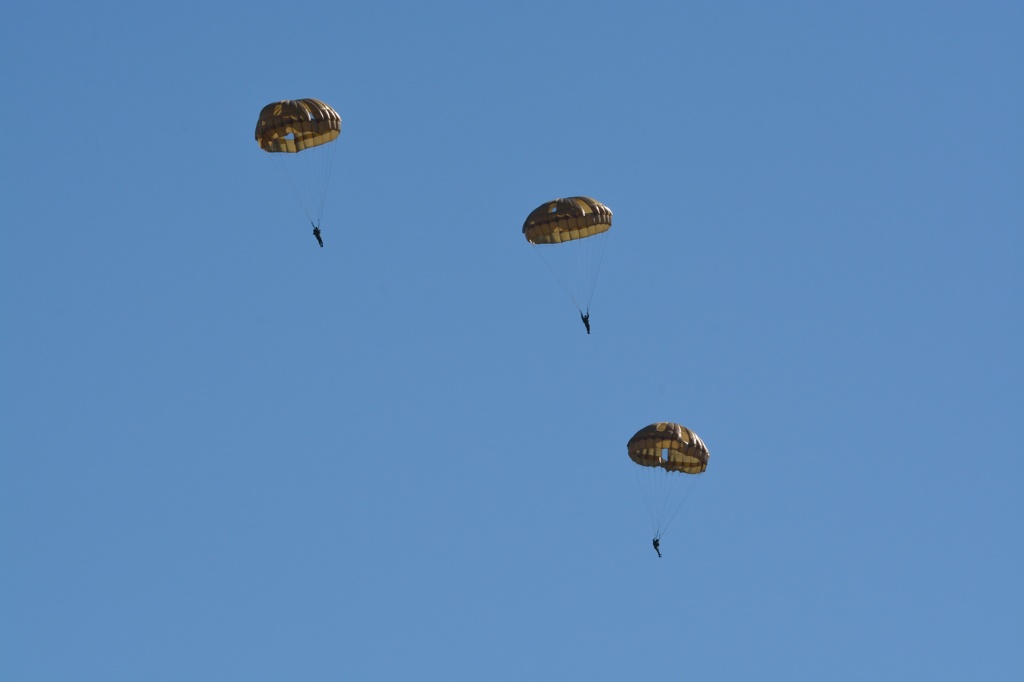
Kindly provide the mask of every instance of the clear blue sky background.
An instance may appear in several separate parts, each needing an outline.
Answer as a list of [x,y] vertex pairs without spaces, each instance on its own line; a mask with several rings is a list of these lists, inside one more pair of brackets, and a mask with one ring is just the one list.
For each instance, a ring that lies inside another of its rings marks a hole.
[[[0,678],[7,680],[1020,680],[1024,674],[1024,563],[1021,442],[1024,327],[1024,5],[1018,2],[276,3],[12,3],[0,24],[3,89],[0,203]],[[268,102],[305,96],[332,103],[344,121],[318,249],[294,196],[252,137],[258,112]],[[586,336],[574,308],[520,234],[525,215],[546,199],[577,194],[596,196],[616,213]],[[624,444],[639,427],[665,419],[689,425],[707,442],[712,458],[657,557]]]

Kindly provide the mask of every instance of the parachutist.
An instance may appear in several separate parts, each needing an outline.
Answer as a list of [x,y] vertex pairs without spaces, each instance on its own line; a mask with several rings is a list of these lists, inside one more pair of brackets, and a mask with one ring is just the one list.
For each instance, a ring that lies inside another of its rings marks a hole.
[[656,537],[655,537],[652,542],[653,546],[657,553],[659,558],[663,557],[662,556],[660,552],[660,539]]
[[324,246],[319,226],[314,224],[313,229],[313,234],[315,237],[321,248]]
[[581,312],[581,318],[586,328],[588,335],[591,333],[589,318],[589,311],[585,314]]

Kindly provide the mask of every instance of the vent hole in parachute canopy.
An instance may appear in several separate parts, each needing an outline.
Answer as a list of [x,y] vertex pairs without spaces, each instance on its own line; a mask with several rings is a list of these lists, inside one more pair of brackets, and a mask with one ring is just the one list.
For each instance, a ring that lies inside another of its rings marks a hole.
[[668,462],[669,460],[669,449],[664,447],[661,451],[661,458],[663,462]]

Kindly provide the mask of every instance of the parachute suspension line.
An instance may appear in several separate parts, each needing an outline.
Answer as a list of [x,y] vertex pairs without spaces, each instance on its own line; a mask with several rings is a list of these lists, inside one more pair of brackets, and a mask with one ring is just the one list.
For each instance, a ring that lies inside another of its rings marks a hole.
[[587,307],[588,301],[584,293],[589,284],[586,280],[588,276],[588,258],[591,245],[587,242],[596,239],[596,237],[574,240],[566,245],[574,251],[575,269],[572,281],[575,285],[574,294],[574,299],[579,309]]
[[597,236],[599,243],[595,243],[593,250],[597,251],[596,260],[592,255],[591,260],[592,274],[590,278],[590,285],[586,295],[587,305],[589,310],[589,304],[593,297],[601,267],[608,239],[610,238],[610,230]]
[[534,248],[548,269],[581,315],[585,312],[589,312],[600,268],[606,248],[609,231],[589,237],[556,244],[533,244]]
[[641,471],[638,469],[634,469],[635,479],[640,490],[647,511],[652,532],[656,538],[661,536],[655,520],[656,518],[652,499],[653,495],[649,497],[646,489],[641,480]]
[[583,313],[574,291],[566,279],[566,275],[556,268],[549,258],[545,254],[544,248],[552,248],[551,245],[535,244],[533,248],[547,268],[551,273],[580,313]]
[[308,192],[309,209],[318,225],[322,216],[329,184],[329,179],[338,142],[334,141],[330,143],[300,152],[300,154],[309,154],[313,157],[307,160],[311,161],[302,168],[306,174],[305,181]]
[[644,501],[655,537],[661,538],[669,529],[690,496],[698,476],[667,471],[658,467],[635,467],[634,473]]
[[274,153],[270,155],[286,180],[300,206],[311,223],[319,225],[324,208],[337,145],[337,141],[293,153]]
[[314,219],[301,192],[299,190],[295,180],[287,168],[288,160],[281,158],[279,154],[272,154],[270,155],[279,171],[285,178],[297,202],[302,209],[312,224]]
[[607,232],[592,236],[571,241],[558,246],[567,251],[566,287],[571,290],[570,296],[574,303],[581,313],[589,309],[596,283],[597,273],[598,256],[603,253],[603,246],[607,237]]
[[666,525],[665,521],[672,498],[673,490],[671,474],[663,469],[656,468],[651,470],[651,475],[654,480],[654,487],[656,491],[658,506],[656,511],[657,527],[657,534],[660,538],[666,530]]
[[666,532],[669,528],[689,497],[696,483],[695,479],[699,477],[699,475],[686,475],[686,482],[682,484],[684,488],[681,493],[677,495],[672,503],[666,511],[665,519],[662,528],[662,532]]
[[320,200],[317,210],[317,223],[319,226],[319,220],[322,215],[326,201],[327,189],[330,185],[330,177],[333,170],[334,159],[336,152],[338,140],[323,146],[326,147],[324,156],[323,165],[318,177],[322,178],[321,185],[318,189]]

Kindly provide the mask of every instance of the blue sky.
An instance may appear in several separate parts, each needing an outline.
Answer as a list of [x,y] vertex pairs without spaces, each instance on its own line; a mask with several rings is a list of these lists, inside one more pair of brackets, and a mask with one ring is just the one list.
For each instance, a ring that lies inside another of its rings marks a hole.
[[[23,3],[8,8],[0,32],[4,87],[0,257],[0,678],[15,680],[904,680],[1021,679],[1024,609],[1021,480],[1024,210],[1024,8],[1018,3],[264,3]],[[305,97],[328,101],[344,120],[317,248],[299,204],[252,137],[259,109],[271,101]],[[592,307],[593,335],[520,232],[525,215],[547,199],[582,194],[601,199],[615,216]],[[642,426],[665,419],[690,426],[709,445],[710,462],[656,556],[625,443]]]

